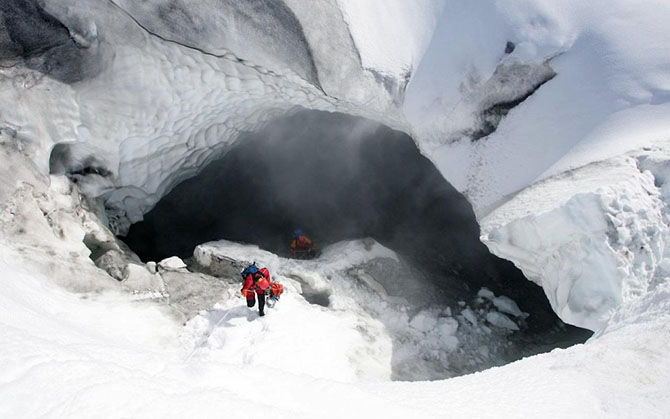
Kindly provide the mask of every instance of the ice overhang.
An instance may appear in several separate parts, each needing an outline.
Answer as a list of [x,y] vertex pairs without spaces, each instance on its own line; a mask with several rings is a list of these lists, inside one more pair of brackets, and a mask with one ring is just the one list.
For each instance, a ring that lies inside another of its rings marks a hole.
[[[355,58],[356,52],[352,45],[311,52],[318,77],[286,65],[290,58],[268,47],[260,48],[259,40],[248,40],[257,47],[251,56],[223,47],[216,36],[197,43],[174,36],[172,27],[146,10],[126,10],[124,2],[102,2],[87,0],[85,4],[70,2],[39,4],[31,1],[20,7],[13,3],[8,6],[15,26],[8,28],[12,49],[24,52],[12,57],[15,63],[23,62],[28,67],[15,66],[10,70],[14,79],[30,78],[32,92],[16,91],[3,92],[3,99],[23,101],[33,109],[29,114],[20,106],[8,111],[8,118],[23,131],[37,133],[41,149],[54,150],[53,173],[75,174],[83,192],[104,201],[110,215],[109,224],[117,232],[124,231],[179,182],[195,174],[210,161],[226,152],[242,132],[260,130],[268,120],[303,108],[346,113],[380,121],[391,127],[409,132],[408,126],[392,95]],[[31,33],[40,28],[66,34],[57,48],[51,45],[35,46],[28,42],[31,38],[14,36],[24,30],[21,19],[35,23]],[[76,49],[79,64],[72,68],[58,67],[60,62],[71,58],[72,47]],[[314,42],[312,31],[294,35],[292,39]],[[42,105],[38,104],[46,91],[58,92]],[[327,70],[334,61],[342,62],[342,72]],[[328,31],[344,31],[343,20]],[[252,59],[267,55],[261,66]]]

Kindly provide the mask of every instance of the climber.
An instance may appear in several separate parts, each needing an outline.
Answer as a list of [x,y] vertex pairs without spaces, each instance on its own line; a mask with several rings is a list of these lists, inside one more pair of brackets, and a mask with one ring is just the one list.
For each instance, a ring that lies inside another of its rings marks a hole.
[[243,282],[242,295],[246,298],[248,307],[250,308],[254,306],[257,293],[258,299],[258,308],[260,317],[265,315],[264,310],[266,299],[266,293],[270,293],[271,286],[270,275],[267,268],[263,268],[259,269],[254,262],[254,263],[250,265],[241,273]]
[[299,259],[311,259],[315,257],[319,256],[320,252],[319,246],[316,244],[306,236],[303,233],[301,229],[296,229],[293,233],[293,239],[290,245],[289,253],[291,257]]

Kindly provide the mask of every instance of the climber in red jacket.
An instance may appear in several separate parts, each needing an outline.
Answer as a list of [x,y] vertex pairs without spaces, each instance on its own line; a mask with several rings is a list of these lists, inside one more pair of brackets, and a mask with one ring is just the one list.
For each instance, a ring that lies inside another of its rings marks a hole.
[[319,246],[306,236],[305,236],[300,228],[293,231],[293,239],[290,244],[289,253],[292,258],[303,259],[311,259],[320,256],[320,250]]
[[250,265],[242,272],[242,276],[244,283],[242,290],[242,295],[246,297],[248,307],[254,307],[256,294],[258,295],[258,307],[260,316],[264,316],[265,298],[266,291],[269,291],[271,285],[269,272],[267,268],[263,268],[259,269],[255,264]]

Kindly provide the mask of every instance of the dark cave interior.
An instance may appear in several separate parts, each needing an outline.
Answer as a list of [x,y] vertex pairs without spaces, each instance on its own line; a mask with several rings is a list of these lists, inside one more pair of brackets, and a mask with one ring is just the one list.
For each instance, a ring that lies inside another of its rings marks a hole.
[[182,182],[169,193],[139,222],[133,225],[124,240],[143,260],[159,260],[172,255],[189,258],[197,244],[220,239],[253,244],[282,256],[287,256],[292,231],[298,227],[323,246],[343,240],[371,237],[395,251],[406,261],[440,283],[446,304],[471,299],[482,286],[514,299],[524,311],[531,313],[530,330],[543,330],[559,322],[541,288],[530,282],[509,262],[492,255],[479,239],[479,228],[471,206],[465,198],[447,182],[433,164],[421,154],[411,137],[375,122],[339,113],[302,110],[270,122],[261,131],[244,133],[227,153],[204,168],[198,175]]

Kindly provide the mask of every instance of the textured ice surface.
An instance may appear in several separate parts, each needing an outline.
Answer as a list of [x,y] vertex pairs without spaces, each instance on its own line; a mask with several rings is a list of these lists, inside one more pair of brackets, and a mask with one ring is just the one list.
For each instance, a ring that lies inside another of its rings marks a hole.
[[[208,162],[229,148],[241,131],[258,128],[271,118],[289,112],[297,106],[315,109],[334,110],[374,117],[394,126],[406,126],[383,86],[353,62],[347,65],[349,77],[333,69],[335,64],[355,56],[354,48],[324,49],[323,54],[313,54],[330,75],[322,77],[327,93],[311,77],[274,64],[274,57],[310,70],[288,52],[249,36],[245,41],[262,46],[266,59],[260,65],[244,58],[244,51],[231,50],[235,42],[222,49],[224,34],[210,28],[200,34],[178,31],[180,37],[197,37],[198,46],[169,36],[181,26],[150,13],[159,4],[147,3],[136,5],[138,18],[111,2],[88,0],[82,2],[47,2],[47,9],[65,25],[72,21],[88,22],[96,27],[98,35],[95,52],[105,64],[98,75],[67,86],[52,78],[48,70],[42,73],[19,66],[1,69],[4,81],[0,96],[4,102],[18,104],[3,114],[2,126],[11,128],[16,136],[38,144],[34,160],[43,168],[46,156],[54,143],[74,143],[79,158],[68,167],[82,165],[92,154],[82,155],[87,145],[105,164],[99,168],[108,175],[99,182],[89,180],[89,194],[104,197],[112,225],[116,231],[124,231],[131,222],[138,221],[153,204],[179,181],[193,175]],[[253,33],[264,20],[289,19],[290,9],[258,11],[261,23],[246,21],[242,26]],[[205,26],[220,16],[204,7],[188,9],[194,20],[200,15]],[[146,18],[147,25],[164,34],[155,34],[140,23]],[[316,33],[310,33],[314,43],[322,39]],[[300,33],[286,34],[293,39],[302,39]],[[226,3],[226,7],[234,9],[242,6]],[[303,57],[307,53],[302,45]]]
[[[649,170],[641,171],[638,159],[646,159],[635,154],[597,163],[548,179],[523,191],[482,220],[484,241],[494,253],[513,261],[528,278],[542,285],[555,311],[567,322],[596,330],[606,324],[609,315],[624,302],[638,298],[655,285],[668,279],[668,272],[664,269],[670,250],[667,246],[670,237],[668,205],[655,183],[654,175]],[[646,156],[659,156],[657,151],[641,152]],[[665,175],[663,168],[659,175]]]

